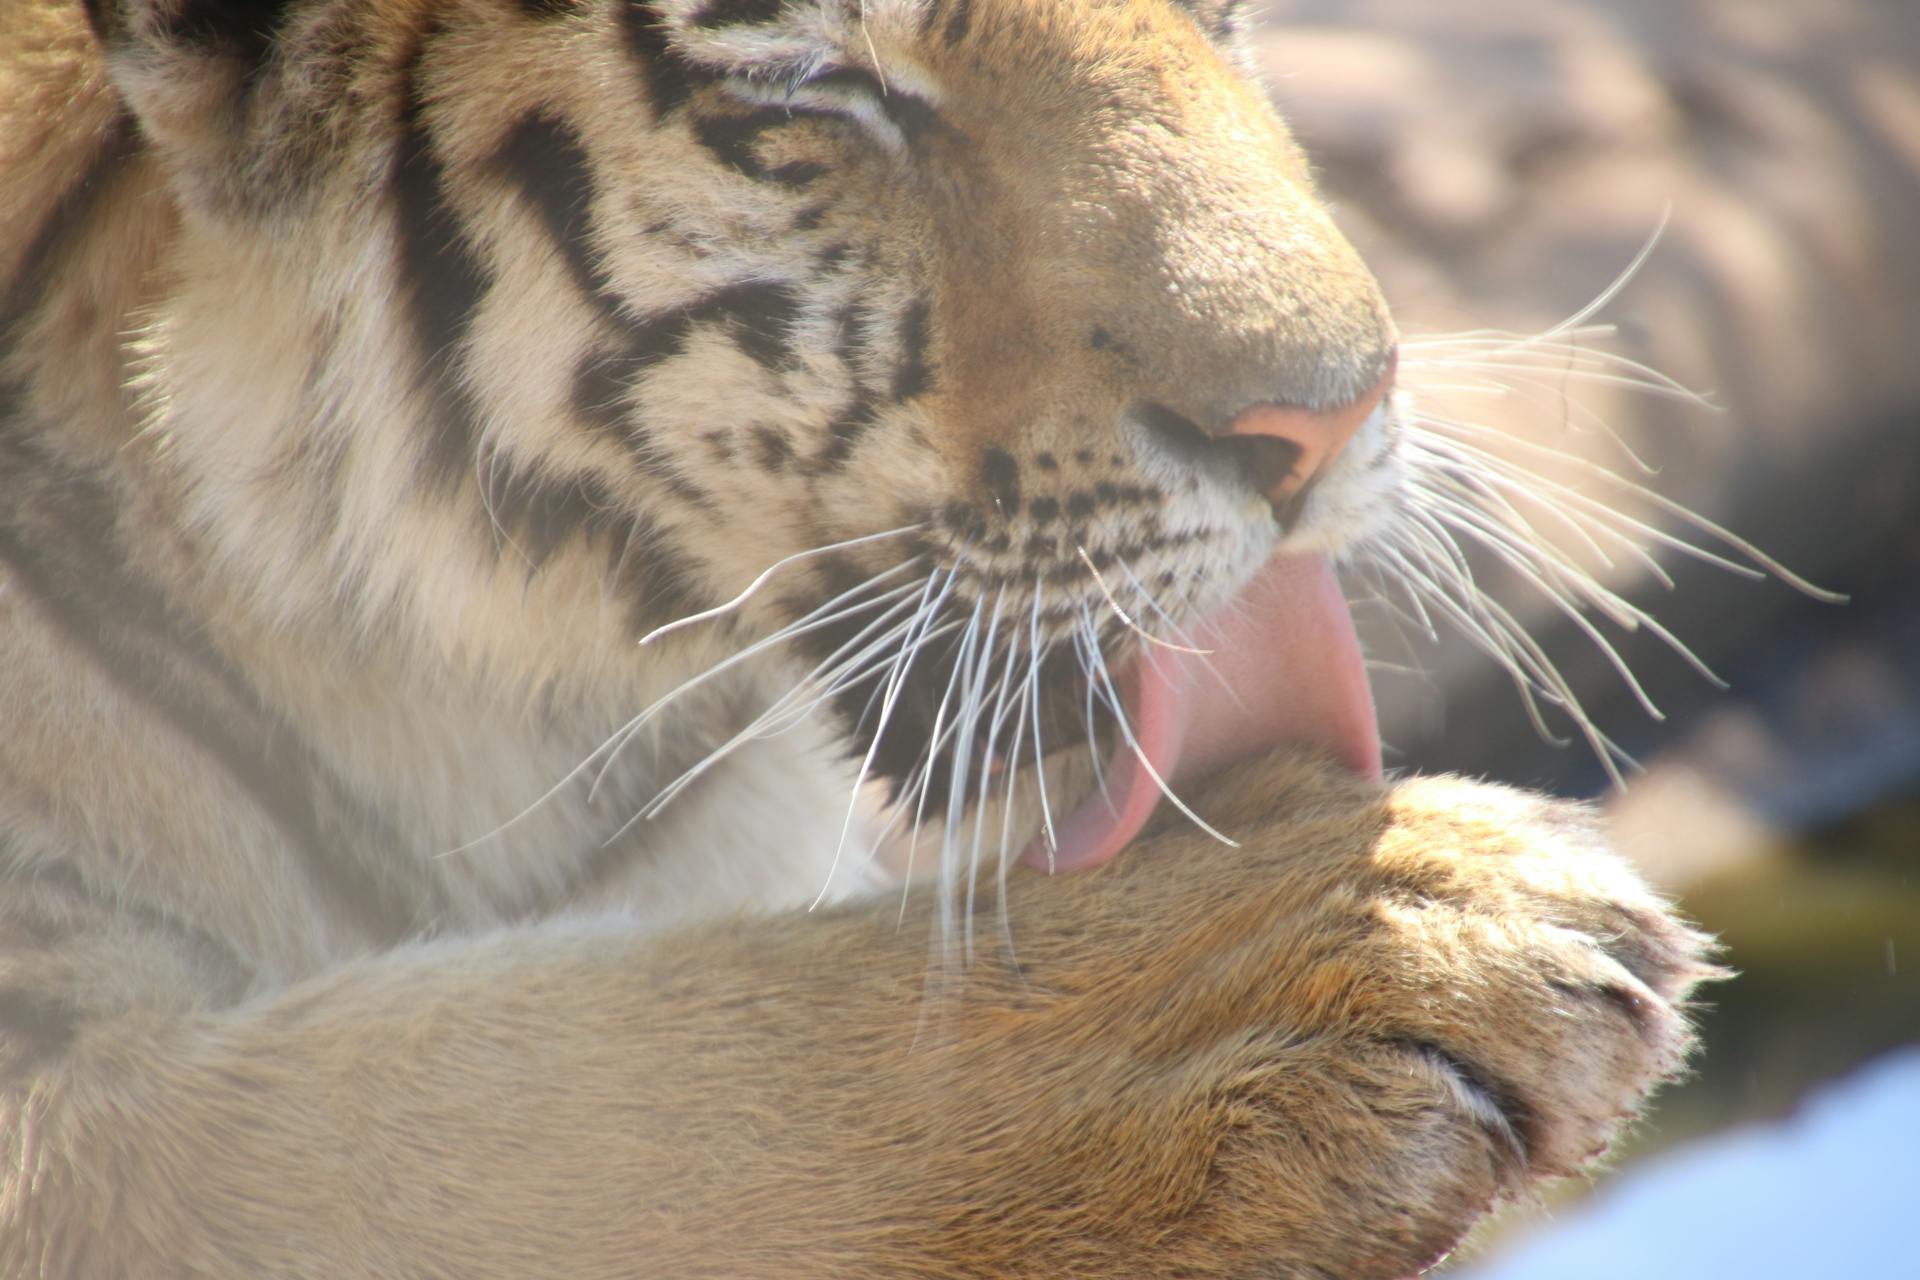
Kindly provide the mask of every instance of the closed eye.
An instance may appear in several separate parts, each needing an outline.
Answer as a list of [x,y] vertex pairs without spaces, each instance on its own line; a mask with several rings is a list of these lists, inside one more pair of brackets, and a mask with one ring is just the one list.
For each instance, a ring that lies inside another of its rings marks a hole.
[[878,111],[909,144],[934,129],[946,128],[933,104],[926,98],[897,85],[883,83],[879,76],[865,68],[834,65],[809,78],[804,87],[844,94],[851,105],[856,103]]
[[784,108],[797,114],[832,114],[855,121],[892,152],[905,152],[917,141],[933,131],[955,132],[941,117],[930,95],[921,86],[898,83],[890,76],[885,78],[866,68],[841,64],[828,64],[807,74],[777,84],[757,79],[729,79],[728,90],[758,106]]

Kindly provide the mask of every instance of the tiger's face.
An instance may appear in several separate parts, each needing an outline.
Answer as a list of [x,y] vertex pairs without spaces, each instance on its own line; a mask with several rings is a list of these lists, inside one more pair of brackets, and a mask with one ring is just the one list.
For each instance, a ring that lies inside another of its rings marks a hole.
[[[294,617],[338,606],[345,574],[366,633],[388,627],[387,609],[542,686],[625,660],[695,670],[782,636],[873,771],[926,797],[960,794],[1066,740],[1184,734],[1155,700],[1146,647],[1207,657],[1190,629],[1221,610],[1247,612],[1264,565],[1346,549],[1380,517],[1399,478],[1394,329],[1374,281],[1318,203],[1304,157],[1231,53],[1232,4],[1199,0],[668,0],[525,4],[454,0],[221,25],[148,15],[139,31],[106,33],[110,70],[182,195],[181,259],[200,257],[146,337],[160,381],[206,352],[195,379],[149,388],[153,404],[195,428],[175,439],[235,554],[264,563]],[[1262,594],[1260,622],[1314,644],[1327,633],[1323,581]],[[283,491],[296,474],[322,495],[290,510]],[[1314,685],[1326,662],[1297,654],[1293,683]],[[774,564],[772,584],[733,606],[735,593]],[[1150,775],[1172,757],[1133,741]],[[581,634],[603,638],[602,654],[583,662]]]
[[[964,559],[970,581],[1022,590],[1049,579],[1093,590],[1079,551],[1161,582],[1181,610],[1220,591],[1283,542],[1329,550],[1349,540],[1363,517],[1355,480],[1390,452],[1388,413],[1363,422],[1362,439],[1328,428],[1237,433],[1235,420],[1258,406],[1336,412],[1367,399],[1387,376],[1395,338],[1377,287],[1317,203],[1302,156],[1273,112],[1201,26],[1205,14],[1155,0],[1133,4],[998,3],[841,10],[835,7],[698,8],[659,57],[738,59],[688,87],[660,131],[685,134],[704,154],[702,208],[643,245],[657,259],[663,242],[684,246],[690,266],[732,260],[736,282],[688,303],[695,321],[677,362],[647,349],[616,371],[591,369],[648,422],[672,423],[674,471],[687,479],[719,467],[710,496],[722,521],[783,552],[911,524],[927,554]],[[650,208],[662,193],[638,183],[628,199]],[[578,400],[606,405],[606,388],[587,387]],[[895,547],[858,558],[878,565]]]
[[[820,621],[823,602],[873,603],[827,616],[800,646],[821,670],[849,685],[839,704],[879,773],[905,784],[943,736],[1012,738],[1007,709],[959,711],[969,664],[1028,663],[1057,733],[1083,732],[1091,649],[1119,670],[1137,646],[1130,614],[1179,629],[1223,603],[1278,551],[1338,551],[1361,533],[1394,483],[1393,328],[1374,281],[1318,204],[1303,156],[1261,94],[1233,65],[1221,10],[1144,0],[1132,4],[972,3],[914,6],[707,5],[637,31],[655,42],[653,94],[668,108],[655,145],[684,145],[701,161],[700,206],[640,241],[651,267],[668,244],[728,280],[675,313],[677,354],[647,340],[584,372],[574,400],[637,414],[673,476],[702,490],[719,538],[753,548],[743,574],[785,556],[901,529],[901,536],[826,554],[771,596],[783,625]],[[644,276],[637,253],[628,284],[614,255],[584,292],[630,296]],[[638,180],[625,198],[636,209],[689,200]],[[1104,712],[1125,699],[1117,688],[1098,690]],[[527,176],[528,191],[576,188]]]

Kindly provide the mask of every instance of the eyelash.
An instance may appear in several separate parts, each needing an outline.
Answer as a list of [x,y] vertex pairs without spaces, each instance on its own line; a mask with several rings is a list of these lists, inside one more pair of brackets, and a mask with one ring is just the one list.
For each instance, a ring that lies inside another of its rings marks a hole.
[[897,153],[909,150],[913,142],[930,130],[946,128],[934,107],[923,97],[889,84],[865,68],[831,64],[777,86],[759,80],[733,81],[730,86],[737,95],[759,106],[785,107],[798,111],[829,113],[858,122],[889,150]]

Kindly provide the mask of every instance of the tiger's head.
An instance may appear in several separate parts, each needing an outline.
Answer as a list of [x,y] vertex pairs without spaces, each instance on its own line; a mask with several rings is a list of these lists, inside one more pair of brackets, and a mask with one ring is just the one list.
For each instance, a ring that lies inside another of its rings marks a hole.
[[[1300,737],[1375,771],[1379,750],[1351,629],[1324,565],[1390,525],[1416,440],[1395,383],[1398,338],[1377,285],[1320,204],[1305,158],[1233,52],[1235,0],[446,0],[285,8],[168,1],[94,13],[114,90],[153,155],[172,226],[162,295],[139,335],[139,416],[210,557],[250,583],[278,627],[332,629],[362,645],[402,644],[553,705],[657,697],[726,669],[778,661],[784,693],[744,714],[742,735],[830,707],[866,768],[924,804],[968,800],[1047,751],[1104,739],[1122,763],[1120,816],[1049,840],[1086,862],[1124,844],[1184,755],[1207,761],[1271,738]],[[1210,665],[1258,725],[1233,728],[1202,692]],[[1398,560],[1447,554],[1403,539]]]
[[[1188,653],[1218,637],[1164,645],[1153,667],[1131,672],[1145,622],[1178,631],[1216,611],[1278,554],[1336,553],[1356,541],[1393,487],[1395,333],[1376,284],[1318,203],[1305,159],[1262,95],[1233,64],[1230,8],[1152,2],[1103,6],[1054,3],[694,8],[665,31],[665,56],[701,70],[666,127],[684,132],[715,194],[685,238],[697,244],[718,210],[765,210],[726,246],[750,268],[684,305],[709,316],[701,359],[657,364],[654,346],[581,398],[603,404],[641,384],[643,420],[679,423],[676,475],[709,490],[722,527],[745,534],[764,561],[900,529],[903,535],[820,557],[810,590],[784,585],[779,623],[811,628],[799,643],[878,774],[943,800],[1043,742],[1109,735],[1133,805],[1128,820],[1069,840],[1068,862],[1094,861],[1124,844],[1165,780],[1190,728]],[[1345,648],[1293,666],[1285,680],[1347,679],[1346,699],[1275,727],[1378,768],[1359,664],[1338,665],[1352,640],[1323,625],[1324,592],[1275,596],[1266,620]],[[1223,655],[1235,683],[1261,676]],[[528,189],[580,188],[528,177]]]

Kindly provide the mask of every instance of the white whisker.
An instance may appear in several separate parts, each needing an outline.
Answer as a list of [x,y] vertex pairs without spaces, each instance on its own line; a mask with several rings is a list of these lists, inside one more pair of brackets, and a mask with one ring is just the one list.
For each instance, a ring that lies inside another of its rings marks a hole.
[[1214,651],[1200,648],[1197,641],[1158,601],[1152,592],[1143,584],[1127,562],[1117,556],[1114,563],[1126,577],[1134,592],[1156,616],[1167,630],[1181,640],[1191,653],[1205,657],[1210,656]]
[[1536,699],[1544,699],[1567,712],[1617,786],[1623,782],[1615,762],[1633,764],[1632,759],[1596,726],[1569,685],[1545,653],[1506,608],[1482,592],[1455,568],[1458,552],[1444,528],[1407,521],[1399,531],[1413,539],[1405,548],[1418,554],[1426,568],[1447,570],[1437,578],[1405,558],[1400,547],[1379,544],[1373,549],[1396,567],[1401,585],[1423,595],[1429,605],[1505,668],[1535,729],[1543,739],[1561,746],[1565,741],[1549,729]]
[[[953,918],[953,865],[954,825],[956,821],[955,796],[964,785],[964,754],[957,740],[951,752],[942,841],[937,910],[944,954],[951,955],[951,929]],[[961,701],[953,720],[955,730],[962,734],[966,731],[969,694],[966,683],[985,599],[977,597],[956,650],[954,665],[935,720],[933,735],[937,743],[942,740],[941,728],[950,702],[957,688],[961,691]],[[932,767],[940,758],[937,750],[930,759],[929,784]],[[927,796],[924,791],[921,800],[923,808]]]
[[[1531,486],[1574,505],[1602,521],[1610,522],[1671,550],[1755,581],[1771,574],[1799,592],[1824,603],[1844,603],[1847,597],[1818,588],[1743,538],[1678,503],[1583,458],[1495,432],[1489,428],[1445,420],[1434,420],[1421,423],[1427,430],[1442,431],[1457,438],[1452,443],[1526,487]],[[1498,439],[1505,445],[1569,467],[1651,505],[1752,561],[1746,566],[1643,522],[1570,486],[1539,475],[1493,453],[1466,443],[1464,438]]]
[[[890,722],[898,694],[919,652],[915,628],[923,634],[937,613],[945,592],[936,598],[933,589],[941,574],[937,570],[929,576],[920,601],[908,623],[887,674],[878,720],[849,797],[847,810],[829,869],[818,895],[808,909],[813,911],[824,900],[832,885],[858,808],[861,791]],[[953,571],[946,572],[946,587],[950,589],[954,579]],[[864,716],[857,728],[864,727]]]
[[1039,675],[1042,653],[1039,632],[1043,584],[1037,580],[1034,585],[1034,597],[1029,626],[1030,645],[1028,682],[1032,688],[1032,697],[1029,705],[1033,732],[1035,765],[1043,828],[1046,836],[1050,874],[1053,870],[1053,860],[1058,844],[1048,796],[1045,768],[1045,756],[1042,744]]
[[1125,626],[1147,643],[1171,650],[1204,657],[1211,654],[1212,650],[1203,650],[1173,643],[1152,635],[1139,626],[1120,605],[1084,547],[1076,546],[1076,553],[1091,574],[1113,612]]
[[[1624,631],[1647,630],[1711,684],[1724,689],[1728,686],[1692,649],[1645,611],[1609,589],[1536,537],[1524,521],[1517,533],[1490,520],[1485,511],[1455,498],[1431,492],[1422,487],[1440,518],[1474,537],[1538,588],[1564,610],[1578,601],[1595,608]],[[1660,580],[1671,588],[1671,580],[1660,574]],[[1636,683],[1623,671],[1630,687]],[[1661,718],[1649,705],[1649,713]]]
[[913,590],[916,583],[901,584],[877,596],[842,606],[842,602],[867,590],[911,566],[913,562],[908,561],[892,567],[835,597],[798,620],[709,667],[662,696],[628,722],[610,741],[611,753],[601,768],[589,793],[590,801],[614,763],[614,759],[632,737],[674,700],[689,690],[709,682],[722,673],[779,644],[822,629],[885,603]]
[[[878,669],[867,666],[870,659],[901,638],[918,621],[910,600],[899,599],[870,622],[751,722],[660,791],[633,818],[650,819],[700,777],[748,741],[774,737],[805,719],[813,710],[860,680],[878,675]],[[809,697],[807,693],[824,680],[826,687]],[[903,610],[909,610],[907,618],[896,620]],[[881,629],[878,637],[867,639],[876,629]]]
[[1537,697],[1545,697],[1558,705],[1563,700],[1553,690],[1553,677],[1543,660],[1535,659],[1509,629],[1490,613],[1494,605],[1471,584],[1453,571],[1450,560],[1410,526],[1402,526],[1403,545],[1379,544],[1374,553],[1397,571],[1397,582],[1424,614],[1429,606],[1508,671],[1534,730],[1546,741],[1563,747],[1565,740],[1552,732],[1538,706]]
[[1113,684],[1103,656],[1096,648],[1095,657],[1098,677],[1104,690],[1105,700],[1114,717],[1119,731],[1139,763],[1167,801],[1204,832],[1229,847],[1239,848],[1239,843],[1223,834],[1203,819],[1182,800],[1162,777],[1138,743],[1125,711],[1124,705]]
[[655,628],[637,642],[643,647],[669,633],[725,614],[738,608],[754,595],[781,569],[789,565],[830,553],[893,538],[919,530],[925,526],[914,524],[879,533],[867,535],[791,554],[769,565],[740,592],[727,602]]
[[[588,791],[587,800],[591,804],[620,751],[642,727],[681,694],[774,646],[868,608],[876,607],[895,592],[884,593],[875,599],[844,604],[911,566],[915,562],[910,560],[891,567],[846,590],[801,617],[675,687],[637,715],[624,723],[537,797],[500,824],[470,840],[435,855],[439,859],[468,851],[512,828],[549,803],[601,762]],[[632,549],[632,537],[622,549],[622,564]],[[829,612],[845,604],[840,613]]]
[[1204,668],[1236,707],[1242,711],[1247,709],[1238,692],[1213,660],[1215,650],[1198,648],[1198,643],[1191,633],[1182,628],[1145,587],[1124,560],[1115,559],[1118,565],[1140,597],[1168,629],[1190,648],[1184,651],[1199,657]]
[[1663,211],[1656,225],[1637,254],[1609,285],[1576,312],[1545,332],[1542,338],[1552,338],[1576,330],[1609,305],[1636,276],[1651,256],[1664,235],[1672,217],[1672,208],[1669,204]]
[[1083,608],[1071,635],[1076,655],[1081,667],[1085,692],[1084,703],[1084,716],[1087,740],[1096,783],[1110,811],[1117,811],[1105,776],[1105,768],[1094,720],[1095,683],[1092,654],[1097,654],[1099,643],[1097,634]]
[[[1663,722],[1666,716],[1652,700],[1615,647],[1558,585],[1536,569],[1524,552],[1498,535],[1497,528],[1487,523],[1471,508],[1442,502],[1433,495],[1427,495],[1438,510],[1451,517],[1446,523],[1474,535],[1478,542],[1540,593],[1556,610],[1585,635],[1611,665],[1649,717]],[[1631,630],[1637,619],[1628,614],[1615,620]]]
[[[993,645],[1000,629],[1000,606],[1006,602],[1006,588],[1003,584],[993,603],[993,616],[987,620],[987,634],[979,646],[979,659],[968,682],[970,696],[964,705],[964,727],[953,753],[964,762],[958,783],[948,798],[948,814],[954,813],[954,804],[966,804],[968,773],[973,763],[973,739],[987,706],[987,689],[993,668]],[[961,942],[968,965],[973,964],[973,897],[979,888],[979,842],[984,817],[981,807],[987,799],[987,785],[993,781],[993,742],[996,725],[987,717],[987,738],[979,753],[979,789],[973,810],[973,839],[966,871],[966,926]]]
[[904,794],[917,794],[905,872],[903,879],[901,918],[903,922],[908,890],[920,832],[924,828],[926,805],[930,793],[933,770],[955,735],[958,725],[957,717],[942,726],[949,700],[956,687],[959,670],[957,663],[937,709],[929,744],[924,750],[922,759],[911,774]]
[[[1020,685],[1013,705],[1014,737],[1002,770],[1005,782],[1002,798],[1000,853],[997,869],[998,911],[1004,946],[1011,958],[1013,950],[1007,903],[1008,874],[1016,853],[1012,848],[1012,825],[1015,808],[1016,784],[1020,770],[1020,760],[1028,719],[1025,708],[1038,700],[1036,665],[1029,661],[1026,679]],[[1010,631],[1010,645],[1007,660],[1009,680],[1017,657],[1017,635]],[[1041,763],[1036,752],[1035,773],[1042,773]]]

